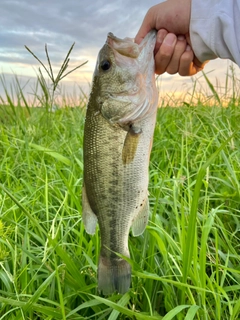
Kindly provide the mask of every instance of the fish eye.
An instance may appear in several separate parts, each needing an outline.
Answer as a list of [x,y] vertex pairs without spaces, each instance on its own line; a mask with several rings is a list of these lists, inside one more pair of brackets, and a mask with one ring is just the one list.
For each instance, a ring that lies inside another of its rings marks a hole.
[[111,66],[111,62],[108,60],[103,60],[102,62],[101,60],[100,67],[103,71],[105,71],[109,70]]

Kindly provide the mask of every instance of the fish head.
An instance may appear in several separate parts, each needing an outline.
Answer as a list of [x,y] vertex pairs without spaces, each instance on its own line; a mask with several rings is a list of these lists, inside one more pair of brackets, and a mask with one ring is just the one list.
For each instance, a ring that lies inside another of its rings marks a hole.
[[93,79],[93,89],[95,92],[98,108],[102,115],[110,122],[124,127],[152,114],[156,110],[158,101],[158,95],[155,83],[154,62],[154,55],[153,55],[156,39],[156,31],[150,31],[138,46],[133,39],[129,38],[119,39],[111,33],[108,34],[106,42],[100,51],[98,57]]

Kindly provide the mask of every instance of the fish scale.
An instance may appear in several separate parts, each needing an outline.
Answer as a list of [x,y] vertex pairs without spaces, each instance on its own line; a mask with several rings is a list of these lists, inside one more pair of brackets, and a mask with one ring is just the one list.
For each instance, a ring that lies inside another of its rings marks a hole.
[[[131,268],[127,261],[117,254],[129,258],[128,239],[131,226],[133,235],[139,235],[144,231],[148,217],[148,166],[157,109],[157,96],[154,77],[153,49],[155,43],[156,33],[150,33],[144,43],[139,46],[127,38],[122,40],[115,37],[111,34],[108,38],[107,42],[100,51],[93,79],[92,89],[87,108],[84,131],[84,161],[83,208],[83,220],[86,230],[90,234],[94,234],[97,221],[99,223],[101,242],[101,247],[98,268],[98,290],[106,295],[115,292],[124,293],[130,288]],[[141,74],[142,61],[144,53],[149,64],[149,80],[146,74]],[[148,79],[150,87],[149,91],[144,87],[139,88],[140,92],[138,99],[136,88],[136,83],[143,83],[142,77]],[[142,112],[138,112],[135,101],[139,101]],[[134,97],[131,88],[130,83],[136,92]],[[124,90],[124,78],[126,82],[126,90]],[[150,101],[142,101],[144,97]],[[133,51],[135,57],[130,57]],[[105,70],[110,64],[110,70]]]

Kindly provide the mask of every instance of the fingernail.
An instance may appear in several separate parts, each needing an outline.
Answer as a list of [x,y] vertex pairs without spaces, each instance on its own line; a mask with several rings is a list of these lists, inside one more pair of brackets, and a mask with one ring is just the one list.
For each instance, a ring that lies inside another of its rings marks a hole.
[[169,46],[173,46],[176,42],[176,36],[173,34],[169,33],[169,35],[168,33],[163,42],[163,43],[169,45]]
[[183,35],[179,35],[177,38],[177,39],[183,41],[181,40],[185,40],[185,37]]
[[156,39],[157,43],[162,44],[164,40],[164,35],[162,33],[158,33],[157,37],[157,41]]
[[185,51],[191,51],[192,50],[190,46],[188,45],[187,44]]

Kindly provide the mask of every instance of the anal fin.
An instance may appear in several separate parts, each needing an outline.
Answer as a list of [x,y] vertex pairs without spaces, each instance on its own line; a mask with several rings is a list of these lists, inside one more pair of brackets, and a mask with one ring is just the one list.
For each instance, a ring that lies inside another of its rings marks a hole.
[[148,222],[149,212],[149,205],[148,198],[146,198],[138,214],[135,218],[132,225],[132,233],[134,237],[137,236],[141,235],[144,231]]

